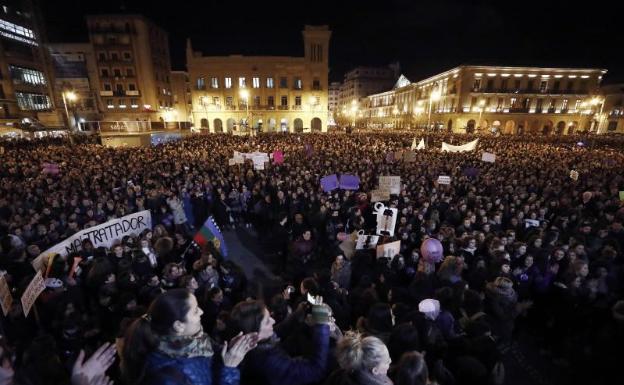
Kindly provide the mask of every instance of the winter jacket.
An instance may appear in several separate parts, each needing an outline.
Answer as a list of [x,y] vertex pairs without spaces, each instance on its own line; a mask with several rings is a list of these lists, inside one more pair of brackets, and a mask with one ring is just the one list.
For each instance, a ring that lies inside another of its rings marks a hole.
[[147,357],[146,368],[147,375],[144,384],[148,385],[210,385],[214,384],[221,385],[238,385],[240,381],[240,374],[238,368],[222,367],[217,372],[213,366],[213,357],[194,357],[190,358],[178,357],[171,357],[160,352],[154,352]]
[[262,344],[247,354],[242,366],[243,383],[252,383],[274,385],[303,385],[318,382],[325,378],[328,360],[329,344],[329,325],[315,325],[313,329],[314,356],[306,358],[292,358],[279,346],[271,344]]

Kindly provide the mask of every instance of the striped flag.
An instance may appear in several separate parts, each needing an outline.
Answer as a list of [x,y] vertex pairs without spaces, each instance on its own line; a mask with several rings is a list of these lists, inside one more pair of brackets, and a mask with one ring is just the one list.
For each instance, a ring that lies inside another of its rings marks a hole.
[[202,247],[208,242],[213,242],[216,248],[218,248],[223,257],[227,257],[228,254],[227,249],[223,235],[220,230],[216,223],[215,224],[214,219],[211,215],[195,235],[193,239],[198,245]]

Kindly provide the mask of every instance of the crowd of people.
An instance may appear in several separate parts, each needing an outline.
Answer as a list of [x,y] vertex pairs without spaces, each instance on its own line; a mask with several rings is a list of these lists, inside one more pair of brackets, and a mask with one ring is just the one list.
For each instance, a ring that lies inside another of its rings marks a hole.
[[[463,144],[477,137],[444,133],[425,135],[427,149],[414,151],[414,159],[406,160],[415,135],[403,133],[361,134],[266,134],[251,138],[222,135],[195,135],[176,142],[141,148],[107,148],[89,140],[71,144],[58,140],[0,142],[0,270],[15,300],[7,315],[0,315],[0,384],[273,384],[360,384],[501,384],[515,380],[505,376],[504,356],[520,344],[530,345],[540,361],[569,374],[561,379],[607,384],[616,381],[619,352],[624,340],[624,191],[624,138],[613,136],[480,137],[476,151],[452,153],[440,151],[441,143]],[[151,211],[152,228],[118,240],[108,249],[84,240],[78,252],[50,257],[44,269],[46,287],[26,318],[19,299],[36,272],[31,262],[44,251],[81,230],[143,210]],[[231,258],[221,254],[219,245],[211,242],[200,248],[191,240],[210,215],[224,232],[238,227],[253,228],[263,249],[262,258],[285,282],[275,290],[260,290]],[[357,234],[375,234],[376,224],[371,197],[382,175],[401,177],[401,191],[383,203],[399,212],[393,236],[381,236],[379,244],[401,240],[400,252],[391,258],[378,258],[375,249],[354,247]],[[270,152],[283,151],[285,163],[268,162],[263,170],[256,170],[252,162],[229,165],[234,152]],[[360,178],[359,189],[324,191],[319,180],[329,174],[354,174]],[[443,246],[443,258],[435,263],[427,259],[422,244],[433,237]],[[480,160],[484,150],[497,156],[493,163]],[[450,185],[436,183],[440,174],[451,177]],[[58,165],[57,171],[46,171],[44,163]]]

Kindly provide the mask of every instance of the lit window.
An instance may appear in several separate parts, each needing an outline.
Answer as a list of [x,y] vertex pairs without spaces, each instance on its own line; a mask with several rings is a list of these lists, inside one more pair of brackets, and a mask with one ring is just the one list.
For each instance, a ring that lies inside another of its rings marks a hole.
[[232,88],[232,78],[230,77],[226,77],[225,80],[225,88],[228,89]]
[[217,77],[212,77],[211,80],[211,88],[215,89],[219,88],[218,79]]
[[252,84],[253,88],[260,88],[260,78],[258,77],[253,77],[252,82]]
[[9,65],[9,71],[14,84],[46,85],[46,80],[44,74],[40,71],[28,68]]
[[239,77],[239,88],[245,88],[246,86],[246,78],[244,77]]
[[302,82],[301,78],[295,78],[294,83],[294,88],[297,89],[302,89]]
[[197,78],[197,89],[200,90],[204,90],[205,88],[205,79],[204,77],[201,77]]
[[274,81],[273,77],[267,77],[266,82],[266,87],[269,88],[274,88]]

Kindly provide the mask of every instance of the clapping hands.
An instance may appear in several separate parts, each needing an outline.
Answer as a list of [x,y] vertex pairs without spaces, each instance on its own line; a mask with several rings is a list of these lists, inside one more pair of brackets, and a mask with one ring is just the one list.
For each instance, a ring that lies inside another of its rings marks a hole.
[[85,352],[81,350],[73,366],[71,379],[72,385],[111,385],[113,382],[105,374],[106,370],[111,366],[115,359],[116,351],[114,344],[105,343],[97,349],[95,353],[84,362]]

